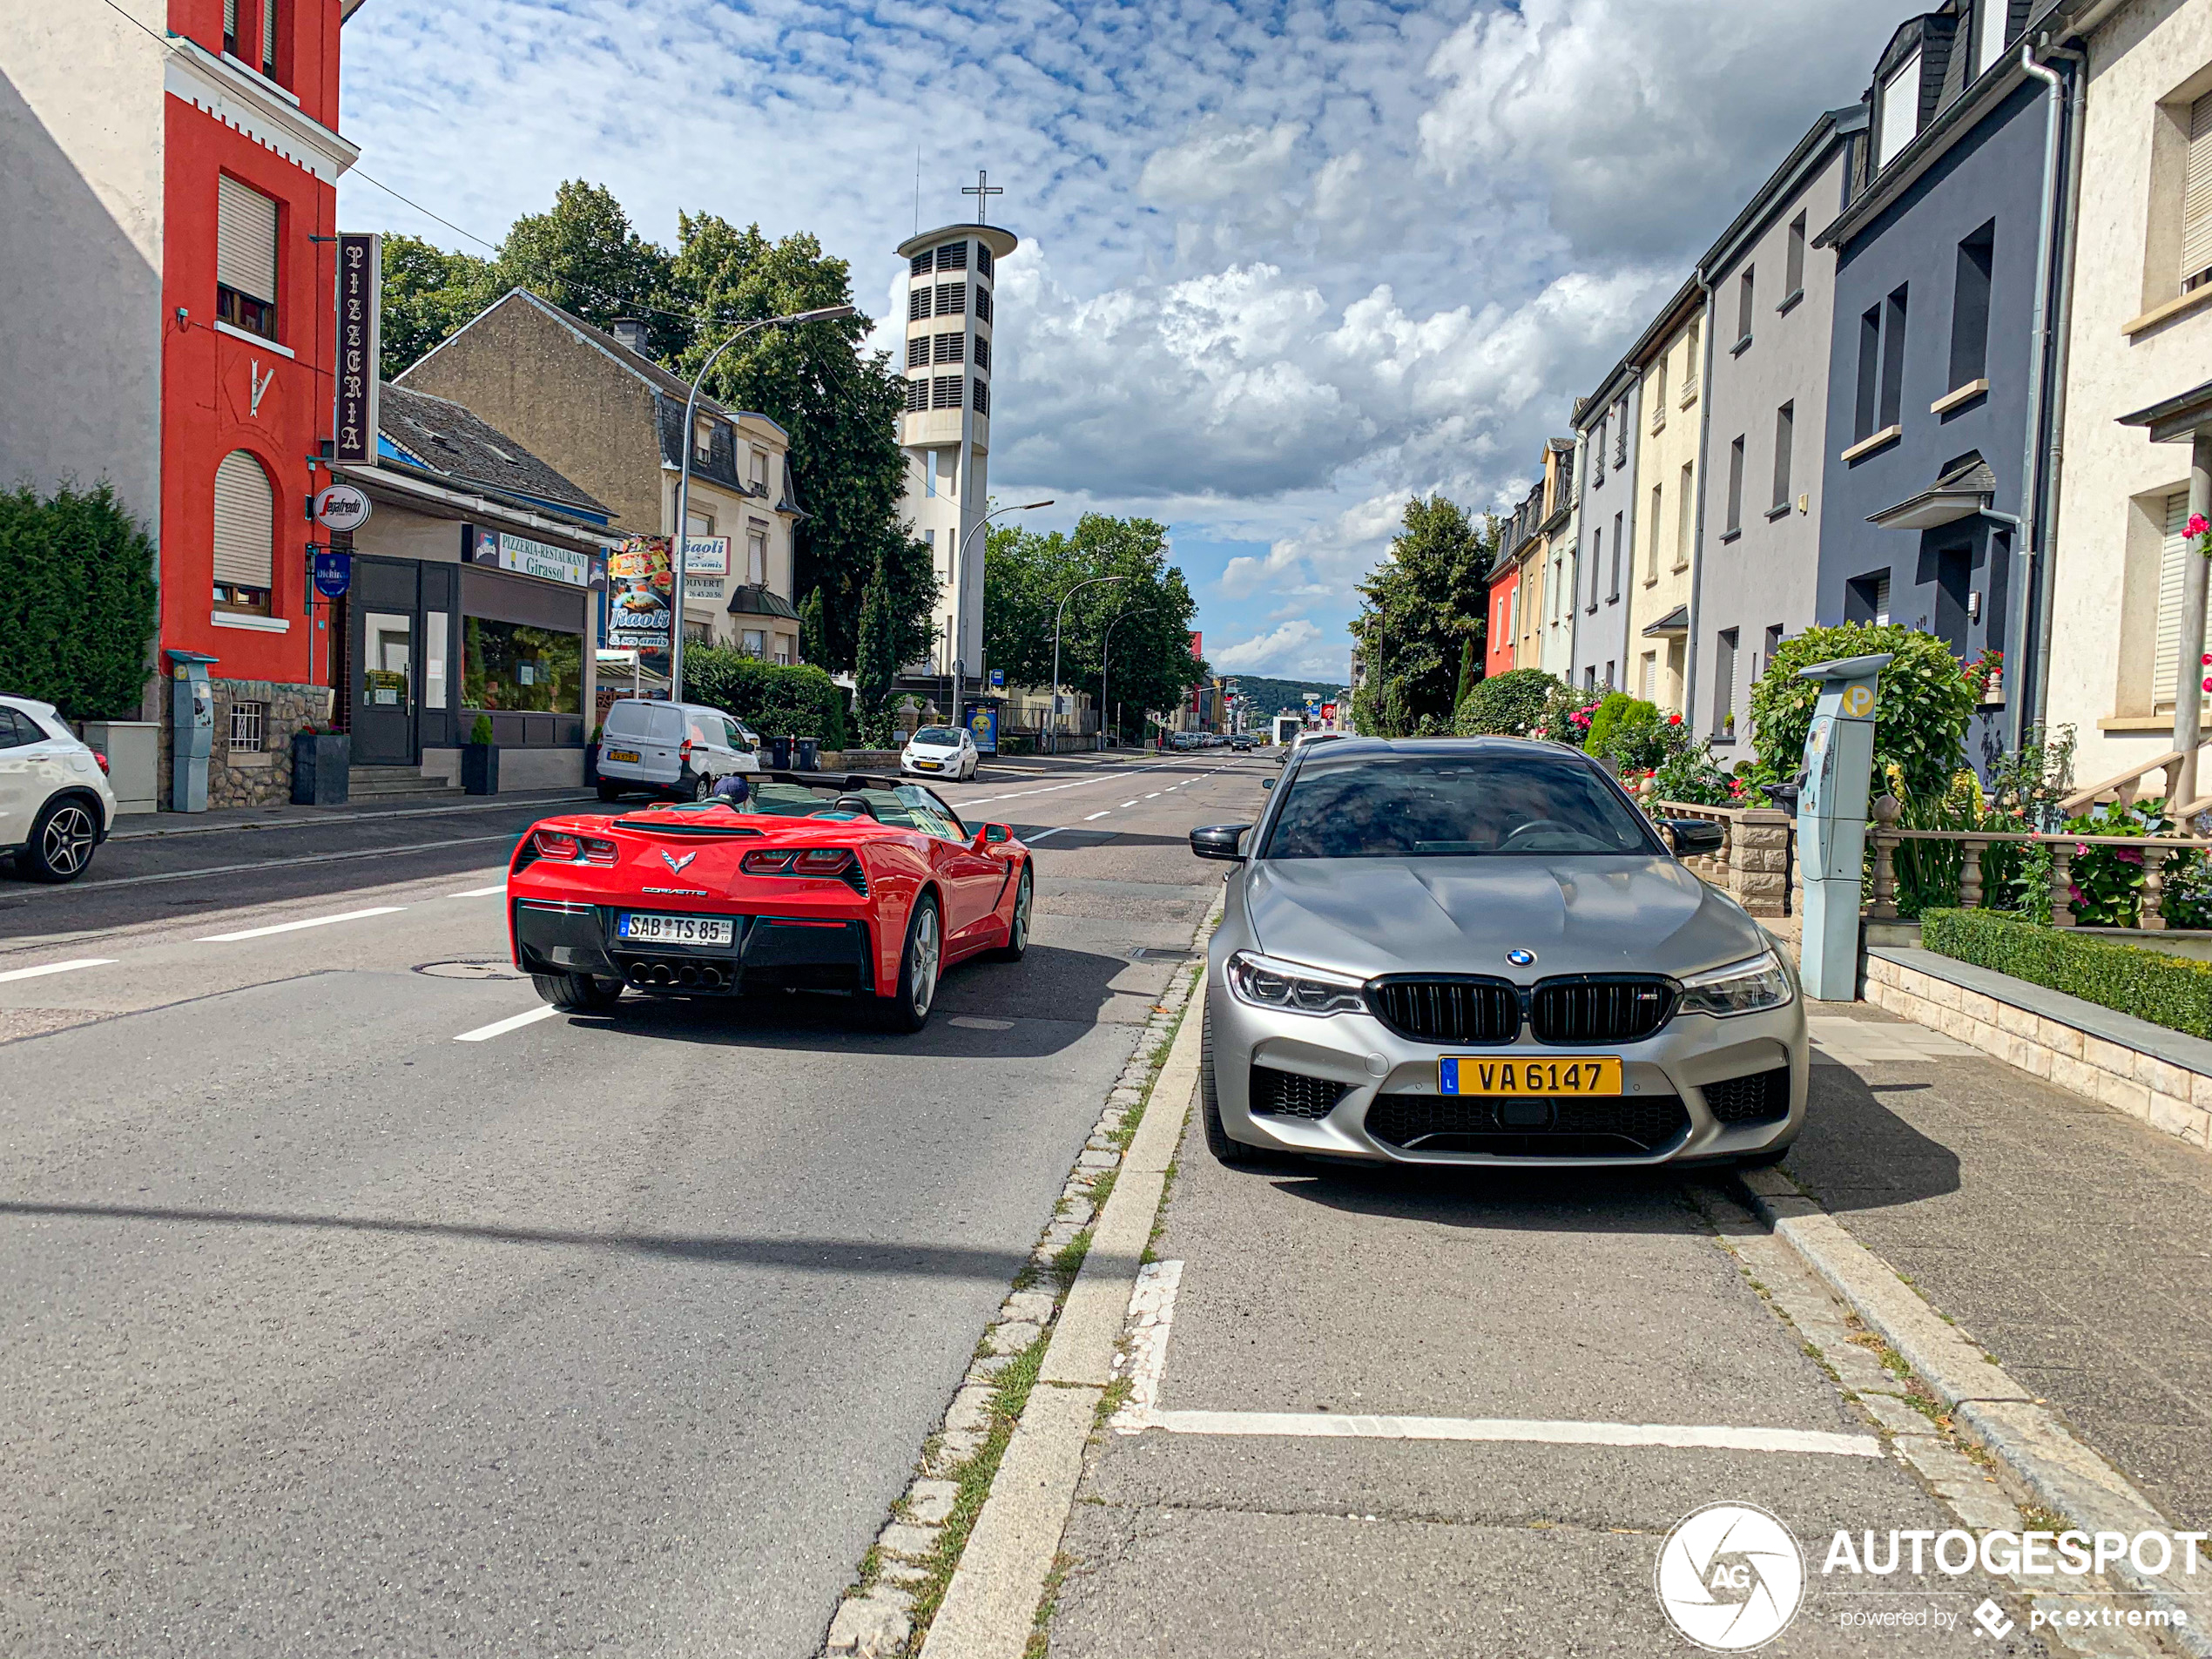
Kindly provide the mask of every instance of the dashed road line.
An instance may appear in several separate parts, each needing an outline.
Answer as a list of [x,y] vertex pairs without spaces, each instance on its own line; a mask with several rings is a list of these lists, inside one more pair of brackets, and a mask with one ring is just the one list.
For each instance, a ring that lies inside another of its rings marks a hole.
[[484,1042],[557,1015],[561,1010],[550,1005],[545,1005],[458,1035],[454,1041],[466,1042]]
[[452,899],[464,899],[504,894],[507,885],[503,882],[500,884],[463,891],[445,895]]
[[192,942],[231,942],[287,933],[397,912],[406,907],[402,906],[380,906],[342,913],[201,937]]
[[116,959],[86,958],[70,960],[0,972],[0,981],[19,981],[98,966],[111,964]]
[[1088,814],[1083,821],[1089,822],[1106,816],[1110,815],[1110,809]]

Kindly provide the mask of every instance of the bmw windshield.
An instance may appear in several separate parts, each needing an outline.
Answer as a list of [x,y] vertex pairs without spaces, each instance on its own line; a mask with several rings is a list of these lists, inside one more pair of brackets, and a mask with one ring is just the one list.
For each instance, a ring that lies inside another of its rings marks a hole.
[[1534,749],[1482,748],[1460,755],[1311,756],[1293,772],[1259,856],[1270,860],[1499,855],[1582,855],[1649,857],[1662,853],[1640,812],[1586,764]]

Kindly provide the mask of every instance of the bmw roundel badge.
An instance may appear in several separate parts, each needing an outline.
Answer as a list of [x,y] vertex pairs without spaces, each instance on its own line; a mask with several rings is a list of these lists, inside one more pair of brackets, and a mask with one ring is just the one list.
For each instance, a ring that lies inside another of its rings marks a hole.
[[1523,948],[1514,948],[1506,953],[1506,961],[1511,965],[1517,967],[1526,967],[1533,965],[1537,959],[1534,952]]

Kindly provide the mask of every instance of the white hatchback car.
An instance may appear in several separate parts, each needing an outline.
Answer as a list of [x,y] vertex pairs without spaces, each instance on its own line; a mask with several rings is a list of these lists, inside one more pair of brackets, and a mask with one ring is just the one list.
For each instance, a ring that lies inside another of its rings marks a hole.
[[0,856],[12,855],[15,872],[30,880],[53,883],[73,881],[89,867],[95,849],[106,838],[116,813],[116,799],[107,779],[107,759],[79,740],[50,703],[0,695]]
[[611,704],[604,724],[597,766],[599,797],[610,802],[626,794],[651,792],[673,799],[705,800],[721,779],[733,774],[759,772],[759,738],[733,717],[711,706],[624,698]]
[[900,762],[903,772],[964,780],[974,778],[980,767],[980,753],[970,733],[963,728],[938,725],[920,727],[903,747]]

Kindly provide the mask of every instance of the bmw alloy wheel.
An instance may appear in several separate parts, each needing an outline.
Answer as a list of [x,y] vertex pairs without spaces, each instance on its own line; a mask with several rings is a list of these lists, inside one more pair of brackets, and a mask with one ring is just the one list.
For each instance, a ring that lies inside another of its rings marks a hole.
[[97,829],[89,812],[80,805],[71,803],[62,806],[48,818],[39,842],[39,853],[46,867],[62,880],[73,878],[87,866],[97,841]]

